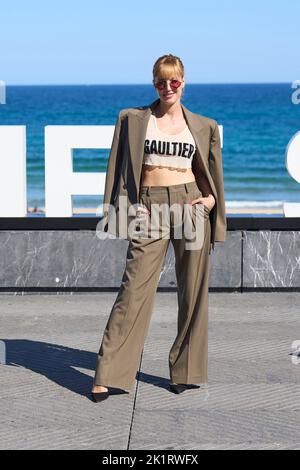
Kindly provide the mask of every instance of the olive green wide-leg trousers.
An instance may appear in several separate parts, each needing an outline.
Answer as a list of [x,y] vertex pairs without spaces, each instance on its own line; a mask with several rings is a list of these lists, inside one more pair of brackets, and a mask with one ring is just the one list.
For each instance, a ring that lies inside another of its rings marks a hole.
[[[148,221],[148,228],[143,233],[148,236],[134,236],[130,239],[127,253],[126,264],[120,288],[106,325],[96,364],[94,384],[124,389],[129,391],[133,388],[152,313],[158,283],[170,240],[173,245],[175,256],[175,267],[177,282],[178,315],[177,320],[177,335],[169,353],[169,372],[171,381],[175,383],[208,383],[208,289],[210,265],[210,239],[211,225],[208,208],[200,203],[189,205],[189,203],[202,195],[195,181],[192,182],[168,186],[142,186],[140,190],[140,204],[150,210],[150,215],[144,214],[141,219]],[[188,225],[187,220],[191,221],[192,229],[199,242],[193,244],[193,236],[188,233],[188,241],[183,227]],[[169,208],[169,223],[155,210],[155,206]],[[188,208],[189,219],[184,214],[183,207]],[[149,237],[150,223],[159,230],[153,229]],[[181,209],[181,215],[177,216]]]

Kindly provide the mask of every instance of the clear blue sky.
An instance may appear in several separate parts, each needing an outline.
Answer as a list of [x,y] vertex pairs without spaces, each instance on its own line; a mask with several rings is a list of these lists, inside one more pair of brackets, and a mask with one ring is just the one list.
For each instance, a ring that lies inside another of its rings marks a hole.
[[84,1],[72,0],[11,0],[1,2],[0,11],[0,80],[4,80],[8,85],[19,84],[84,84],[151,83],[153,62],[161,55],[169,53],[179,56],[184,61],[187,83],[291,82],[299,77],[299,32],[300,0],[205,0],[159,0],[117,0],[113,1],[89,0]]

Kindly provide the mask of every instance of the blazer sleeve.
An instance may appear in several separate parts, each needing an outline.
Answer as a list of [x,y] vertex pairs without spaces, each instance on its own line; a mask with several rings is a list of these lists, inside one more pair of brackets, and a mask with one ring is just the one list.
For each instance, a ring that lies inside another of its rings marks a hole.
[[217,199],[216,203],[217,207],[215,239],[216,242],[222,242],[226,240],[227,226],[225,203],[224,186],[221,143],[219,130],[217,122],[215,120],[215,126],[213,130],[210,143],[209,156],[209,167],[211,175],[215,184],[216,189],[217,193]]
[[103,204],[114,204],[114,198],[118,183],[121,169],[122,152],[120,135],[121,131],[122,117],[123,111],[120,111],[116,122],[110,151],[107,165],[106,174]]

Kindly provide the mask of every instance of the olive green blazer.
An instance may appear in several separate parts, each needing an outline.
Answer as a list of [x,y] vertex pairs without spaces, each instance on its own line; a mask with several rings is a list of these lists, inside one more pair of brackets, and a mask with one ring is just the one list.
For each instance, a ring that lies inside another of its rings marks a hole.
[[[100,222],[100,230],[116,234],[115,230],[111,231],[108,224],[110,213],[107,209],[108,205],[112,205],[118,220],[118,212],[119,196],[125,196],[128,206],[139,203],[140,187],[144,149],[144,143],[149,119],[152,112],[159,103],[159,98],[149,105],[140,107],[123,109],[119,113],[114,132],[107,168],[103,204],[103,217]],[[198,187],[201,191],[199,175],[204,173],[209,183],[216,202],[209,215],[211,223],[211,244],[214,249],[214,242],[222,242],[226,240],[227,223],[225,210],[224,187],[220,136],[217,122],[213,119],[191,112],[181,103],[183,113],[196,144],[196,152],[193,159],[192,167]]]

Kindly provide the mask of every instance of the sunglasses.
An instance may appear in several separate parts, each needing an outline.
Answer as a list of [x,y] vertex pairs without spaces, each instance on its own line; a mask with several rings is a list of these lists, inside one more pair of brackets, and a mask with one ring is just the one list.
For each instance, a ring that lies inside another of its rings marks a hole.
[[[160,79],[162,80],[158,80],[155,82],[154,83],[155,88],[156,88],[159,90],[163,90],[166,82],[168,81],[164,80]],[[172,89],[176,89],[179,88],[182,83],[181,81],[175,79],[171,79],[173,80],[170,80],[170,85]]]

